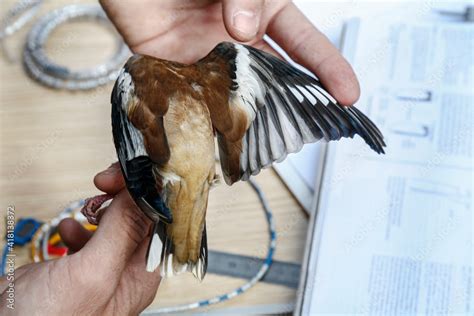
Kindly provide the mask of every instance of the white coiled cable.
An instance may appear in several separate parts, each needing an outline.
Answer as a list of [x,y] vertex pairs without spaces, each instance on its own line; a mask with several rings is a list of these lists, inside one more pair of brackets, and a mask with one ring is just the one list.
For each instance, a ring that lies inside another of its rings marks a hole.
[[[66,6],[51,12],[42,17],[33,27],[28,35],[23,55],[23,63],[28,73],[32,78],[45,85],[56,89],[79,90],[85,90],[109,83],[117,78],[119,71],[130,54],[130,51],[120,36],[115,30],[107,17],[105,13],[99,5],[77,5],[76,4]],[[55,63],[46,56],[44,48],[46,42],[51,32],[60,25],[64,23],[79,20],[91,20],[100,23],[108,28],[115,34],[117,47],[116,51],[110,59],[104,63],[90,69],[74,71],[64,66]]]

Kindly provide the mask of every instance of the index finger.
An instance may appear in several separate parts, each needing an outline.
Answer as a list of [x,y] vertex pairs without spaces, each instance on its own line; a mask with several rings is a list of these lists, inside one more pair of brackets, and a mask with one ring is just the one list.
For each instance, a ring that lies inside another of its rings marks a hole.
[[358,81],[354,72],[349,64],[336,48],[332,44],[325,35],[315,28],[312,24],[298,8],[293,3],[289,3],[275,15],[268,27],[268,35],[282,47],[295,62],[299,63],[315,73],[323,85],[334,97],[341,105],[352,105],[357,101],[360,95],[360,89]]

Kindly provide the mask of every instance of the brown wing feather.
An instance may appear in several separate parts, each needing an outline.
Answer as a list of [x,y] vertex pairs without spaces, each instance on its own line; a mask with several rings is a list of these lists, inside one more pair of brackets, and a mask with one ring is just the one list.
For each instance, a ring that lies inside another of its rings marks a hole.
[[199,61],[196,65],[200,72],[205,75],[201,78],[204,89],[203,94],[204,103],[208,106],[213,126],[217,132],[217,137],[219,145],[221,165],[226,181],[231,180],[231,183],[238,181],[240,176],[240,155],[242,151],[242,140],[248,128],[250,122],[247,115],[238,104],[229,104],[231,90],[235,88],[232,78],[235,71],[235,64],[231,63],[235,56],[227,56],[231,51],[224,52],[214,49],[206,57]]
[[168,65],[157,59],[149,56],[135,55],[126,63],[125,67],[132,77],[134,82],[135,89],[134,93],[136,98],[133,105],[129,107],[128,112],[129,119],[138,130],[142,133],[146,150],[151,159],[158,165],[163,165],[170,159],[170,151],[163,122],[163,117],[168,111],[171,88],[176,80],[175,75],[171,75],[167,73]]

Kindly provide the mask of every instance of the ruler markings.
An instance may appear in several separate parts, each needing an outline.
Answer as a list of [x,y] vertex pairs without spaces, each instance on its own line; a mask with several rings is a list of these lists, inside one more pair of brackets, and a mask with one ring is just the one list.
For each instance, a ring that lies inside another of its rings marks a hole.
[[[215,274],[239,278],[248,279],[252,278],[257,272],[265,260],[259,258],[216,251],[209,251],[208,266],[208,272]],[[281,285],[297,289],[299,280],[301,268],[300,264],[293,263],[274,260],[269,270],[262,280],[264,282]]]

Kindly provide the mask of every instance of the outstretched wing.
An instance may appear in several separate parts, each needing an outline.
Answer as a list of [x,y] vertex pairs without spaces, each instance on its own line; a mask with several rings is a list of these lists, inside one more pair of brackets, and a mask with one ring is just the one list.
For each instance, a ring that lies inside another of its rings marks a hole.
[[134,81],[126,65],[116,81],[111,97],[112,109],[112,127],[115,146],[126,184],[129,192],[137,204],[148,216],[156,221],[161,220],[167,223],[172,222],[172,214],[164,202],[153,169],[157,165],[161,165],[167,162],[169,158],[169,150],[163,125],[163,118],[147,106],[146,101],[137,94]]
[[382,135],[378,129],[364,114],[354,107],[346,107],[338,105],[336,100],[323,88],[318,80],[306,74],[274,56],[249,46],[230,43],[221,43],[199,63],[208,66],[210,79],[217,76],[213,72],[217,64],[221,65],[220,84],[227,83],[226,89],[217,89],[225,103],[216,104],[219,98],[211,98],[207,101],[212,121],[217,131],[222,170],[227,183],[231,184],[239,180],[245,180],[276,161],[281,161],[290,153],[298,152],[304,144],[324,139],[328,141],[337,140],[343,137],[352,137],[356,134],[360,135],[371,148],[378,153],[384,153],[385,144]]

